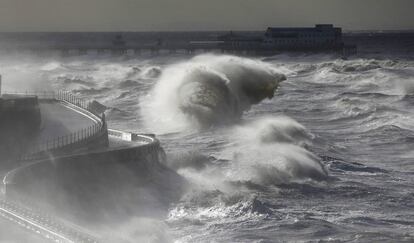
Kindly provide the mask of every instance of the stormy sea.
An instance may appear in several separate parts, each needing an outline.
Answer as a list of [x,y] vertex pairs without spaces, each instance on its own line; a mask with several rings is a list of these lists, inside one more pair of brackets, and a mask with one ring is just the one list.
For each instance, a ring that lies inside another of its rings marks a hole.
[[[166,154],[163,163],[184,178],[186,185],[176,201],[162,201],[162,194],[154,204],[165,205],[156,212],[127,219],[105,231],[108,236],[116,238],[116,242],[414,242],[414,56],[413,47],[398,46],[394,51],[395,43],[367,43],[361,40],[359,54],[345,58],[335,54],[315,54],[283,53],[269,57],[243,57],[223,54],[205,53],[190,55],[184,53],[134,56],[88,55],[68,57],[23,55],[0,55],[0,71],[3,77],[3,90],[67,90],[82,98],[95,100],[104,105],[109,127],[121,130],[155,134],[160,140]],[[1,222],[1,234],[19,235],[11,230],[4,230],[8,223]],[[141,197],[152,197],[149,193]]]

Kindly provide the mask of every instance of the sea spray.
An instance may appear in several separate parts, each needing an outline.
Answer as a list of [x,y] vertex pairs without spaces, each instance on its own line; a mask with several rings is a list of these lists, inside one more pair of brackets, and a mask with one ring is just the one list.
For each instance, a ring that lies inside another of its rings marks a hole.
[[190,128],[208,127],[217,124],[228,124],[240,118],[244,111],[249,110],[251,106],[258,103],[267,98],[271,99],[280,82],[285,80],[285,76],[277,71],[273,66],[261,61],[231,56],[202,55],[194,58],[189,61],[172,65],[166,68],[151,93],[143,101],[143,114],[147,120],[147,126],[153,127],[157,123],[157,131],[164,130],[168,132],[175,131],[180,131]]
[[327,172],[324,166],[319,160],[319,158],[307,149],[312,145],[313,135],[303,126],[289,117],[280,116],[278,117],[266,117],[227,129],[227,133],[223,132],[227,142],[222,149],[209,157],[200,155],[196,153],[187,153],[181,156],[170,157],[168,162],[170,167],[175,169],[183,176],[193,183],[204,188],[215,189],[223,191],[233,191],[229,187],[235,183],[251,183],[263,186],[284,184],[293,182],[320,181],[327,179]]
[[232,136],[235,141],[235,146],[226,148],[222,153],[225,156],[231,156],[232,162],[229,176],[236,180],[245,181],[263,185],[287,183],[314,180],[318,181],[326,179],[327,173],[324,167],[319,161],[318,157],[306,149],[311,143],[313,135],[306,130],[306,128],[291,118],[283,117],[263,117],[249,123],[235,127],[232,132]]
[[[281,116],[271,116],[259,118],[227,129],[221,133],[227,140],[222,149],[208,157],[189,152],[185,156],[170,158],[169,164],[176,169],[178,173],[187,179],[192,185],[186,194],[182,197],[181,201],[170,210],[167,222],[178,225],[190,222],[194,224],[208,225],[210,221],[227,223],[260,220],[273,216],[274,210],[265,203],[258,192],[262,190],[277,196],[282,186],[293,183],[298,184],[316,184],[328,178],[327,171],[316,155],[305,148],[312,145],[313,136],[305,127],[289,117]],[[200,165],[196,165],[198,158]]]

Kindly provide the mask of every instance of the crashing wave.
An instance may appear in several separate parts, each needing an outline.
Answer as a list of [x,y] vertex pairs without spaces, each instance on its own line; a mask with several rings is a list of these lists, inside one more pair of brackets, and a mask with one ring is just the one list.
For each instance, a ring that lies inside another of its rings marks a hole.
[[142,77],[148,79],[157,78],[161,75],[162,71],[160,67],[156,66],[152,66],[143,70],[142,75]]
[[265,117],[233,128],[222,135],[229,141],[221,150],[212,156],[207,157],[197,153],[193,154],[185,154],[181,157],[169,158],[166,163],[169,167],[174,169],[193,184],[199,186],[204,189],[219,190],[225,193],[230,193],[240,186],[248,188],[255,187],[279,186],[283,184],[315,182],[328,180],[328,174],[327,170],[318,157],[307,149],[312,143],[313,135],[303,126],[291,118],[285,117]]
[[306,149],[312,143],[313,135],[306,130],[306,128],[291,118],[285,117],[267,117],[236,128],[233,132],[238,145],[233,148],[228,148],[224,152],[233,157],[233,160],[231,172],[234,177],[241,181],[246,181],[261,185],[290,183],[290,182],[311,180],[320,181],[327,179],[327,171],[316,155]]
[[257,104],[266,98],[271,99],[280,82],[286,79],[284,75],[277,72],[277,70],[269,64],[260,61],[238,57],[228,56],[203,55],[194,58],[188,62],[172,65],[163,72],[151,95],[153,99],[148,106],[145,116],[150,118],[150,123],[157,122],[159,126],[162,123],[190,123],[195,120],[198,125],[203,127],[223,123],[229,123],[240,118],[243,112],[250,109],[252,105]]

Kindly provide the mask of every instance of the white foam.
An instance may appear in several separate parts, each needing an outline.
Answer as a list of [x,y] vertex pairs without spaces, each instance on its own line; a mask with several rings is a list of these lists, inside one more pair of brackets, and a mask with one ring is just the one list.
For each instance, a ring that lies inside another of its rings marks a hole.
[[278,73],[276,69],[269,64],[256,60],[231,56],[201,55],[186,62],[178,63],[170,66],[165,69],[153,90],[143,101],[143,116],[146,120],[148,126],[154,128],[154,131],[180,131],[191,128],[197,128],[201,126],[228,122],[241,116],[242,112],[249,109],[251,105],[259,103],[263,99],[272,97],[280,81],[284,80],[284,75]]

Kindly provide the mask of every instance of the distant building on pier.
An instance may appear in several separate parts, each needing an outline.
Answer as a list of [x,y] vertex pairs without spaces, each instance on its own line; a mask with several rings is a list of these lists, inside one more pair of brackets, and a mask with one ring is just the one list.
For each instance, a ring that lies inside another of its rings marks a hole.
[[335,27],[331,24],[319,24],[314,27],[304,28],[268,28],[265,34],[264,42],[273,46],[281,48],[294,49],[334,49],[343,47],[342,34],[342,28]]
[[228,48],[252,50],[257,50],[258,52],[269,53],[284,51],[337,51],[341,52],[345,55],[356,54],[356,46],[350,45],[345,45],[342,38],[342,29],[334,26],[331,24],[318,24],[314,27],[296,28],[277,28],[269,27],[262,37],[252,36],[245,36],[231,32],[228,34],[221,36],[217,39],[223,42],[221,46]]

